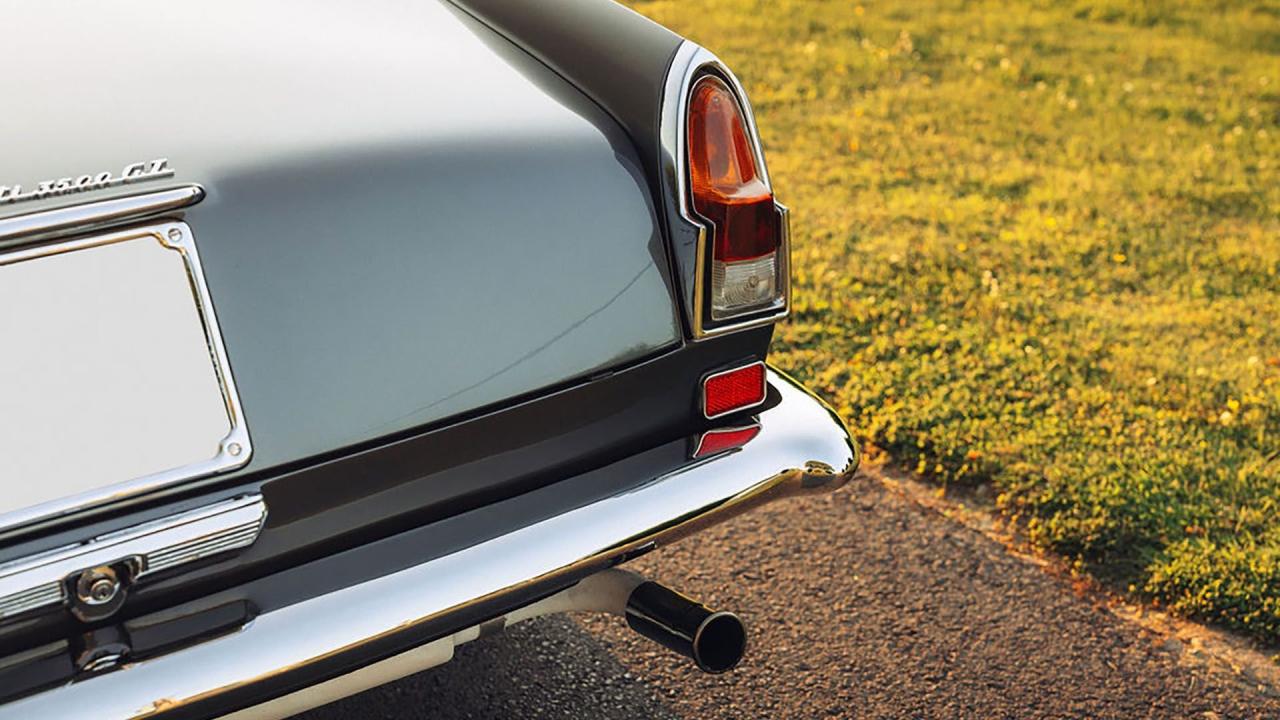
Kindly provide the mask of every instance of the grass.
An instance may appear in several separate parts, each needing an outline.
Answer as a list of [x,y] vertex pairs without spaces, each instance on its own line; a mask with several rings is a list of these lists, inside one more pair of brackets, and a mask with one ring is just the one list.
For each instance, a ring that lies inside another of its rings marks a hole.
[[995,489],[999,511],[1023,524],[1032,539],[1106,581],[1182,613],[1238,629],[1271,644],[1280,641],[1280,4],[1276,0],[1088,2],[924,0],[860,4],[848,0],[632,0],[631,6],[718,53],[740,75],[756,107],[778,193],[794,213],[794,314],[778,331],[772,359],[825,394],[873,452],[943,484],[986,484]]

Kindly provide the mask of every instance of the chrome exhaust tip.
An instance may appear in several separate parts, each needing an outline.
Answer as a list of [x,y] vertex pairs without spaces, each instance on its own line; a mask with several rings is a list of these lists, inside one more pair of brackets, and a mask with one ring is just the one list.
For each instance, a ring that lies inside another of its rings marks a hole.
[[634,588],[628,597],[625,608],[626,619],[632,630],[694,661],[697,667],[705,672],[716,674],[730,671],[739,664],[746,650],[747,636],[745,625],[737,615],[726,611],[714,611],[695,601],[656,582],[645,581]]

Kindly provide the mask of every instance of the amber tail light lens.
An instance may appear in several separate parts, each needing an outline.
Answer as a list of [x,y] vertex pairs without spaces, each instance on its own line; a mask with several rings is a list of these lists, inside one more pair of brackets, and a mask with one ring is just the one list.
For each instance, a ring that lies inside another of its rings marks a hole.
[[711,238],[710,299],[712,319],[721,320],[772,305],[781,299],[780,254],[782,239],[782,219],[769,186],[764,180],[746,120],[736,97],[724,81],[714,75],[698,80],[692,91],[688,119],[688,143],[690,182],[693,209],[708,222]]

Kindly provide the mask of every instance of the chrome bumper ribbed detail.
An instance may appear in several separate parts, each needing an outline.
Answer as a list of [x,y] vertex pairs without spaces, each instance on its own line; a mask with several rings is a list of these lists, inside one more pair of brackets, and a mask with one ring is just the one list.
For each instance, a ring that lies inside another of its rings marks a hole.
[[266,518],[266,506],[260,494],[243,497],[161,519],[123,531],[97,537],[85,542],[0,566],[0,620],[66,601],[67,580],[78,573],[95,567],[126,563],[132,567],[135,581],[157,572],[224,552],[250,546],[256,539]]
[[64,591],[63,584],[59,581],[53,581],[40,584],[36,586],[0,597],[0,620],[34,609],[62,602],[64,598]]
[[172,712],[190,714],[195,703],[212,702],[229,693],[252,695],[256,686],[270,687],[280,678],[423,625],[443,621],[478,604],[517,596],[522,590],[608,568],[641,548],[666,544],[770,500],[807,492],[832,490],[846,483],[857,467],[857,454],[842,423],[828,407],[790,378],[771,370],[768,379],[782,401],[759,415],[761,431],[744,446],[710,457],[631,489],[410,568],[262,614],[236,632],[159,657],[139,661],[1,706],[0,718],[73,717],[90,708],[97,719],[155,718]]

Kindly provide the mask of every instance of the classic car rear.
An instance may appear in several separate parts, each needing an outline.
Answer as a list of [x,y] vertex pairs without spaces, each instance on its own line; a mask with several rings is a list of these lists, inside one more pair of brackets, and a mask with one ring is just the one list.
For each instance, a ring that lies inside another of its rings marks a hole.
[[13,57],[44,57],[50,40],[83,53],[0,77],[0,138],[0,410],[0,717],[282,716],[446,660],[456,644],[535,614],[574,609],[608,610],[712,672],[732,668],[744,649],[740,622],[614,567],[764,500],[843,484],[857,460],[841,423],[800,385],[763,365],[773,323],[787,313],[787,210],[775,202],[746,94],[714,56],[607,0],[224,4],[211,8],[153,1],[115,5],[69,1],[16,6],[0,34]]

